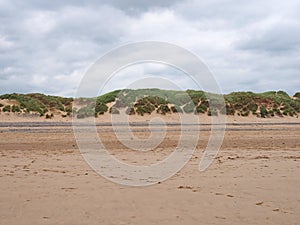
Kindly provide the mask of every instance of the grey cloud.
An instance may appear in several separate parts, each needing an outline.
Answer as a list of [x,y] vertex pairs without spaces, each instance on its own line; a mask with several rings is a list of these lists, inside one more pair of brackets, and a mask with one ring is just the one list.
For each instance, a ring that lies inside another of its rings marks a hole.
[[[64,88],[71,88],[66,84],[60,86],[60,91],[55,87],[60,85],[44,85],[36,84],[34,89],[31,78],[35,75],[48,77],[49,79],[54,76],[62,74],[71,74],[77,71],[81,71],[94,60],[110,48],[113,43],[118,41],[123,29],[122,27],[118,28],[112,24],[119,22],[118,19],[126,20],[126,16],[122,11],[109,7],[104,7],[96,10],[92,8],[86,9],[71,6],[55,12],[30,10],[21,13],[17,19],[12,15],[10,16],[11,23],[3,23],[0,29],[0,51],[6,55],[1,54],[0,59],[0,76],[12,81],[10,83],[1,83],[0,86],[10,86],[13,91],[40,90],[41,92],[62,93]],[[5,90],[5,88],[0,87],[2,94]],[[6,47],[7,43],[11,43],[11,47]],[[83,75],[77,73],[78,79]],[[13,77],[20,77],[19,81]],[[8,67],[15,70],[7,70]],[[6,21],[5,17],[0,19]],[[48,27],[46,23],[51,23]],[[106,20],[106,23],[101,22]],[[67,79],[63,82],[68,82]],[[27,88],[20,88],[23,86]]]
[[22,1],[12,0],[10,4],[6,4],[6,9],[9,9],[13,6],[20,8],[25,8],[40,10],[49,10],[54,11],[58,10],[62,8],[71,6],[85,8],[96,8],[105,6],[105,5],[114,7],[115,8],[120,9],[126,12],[126,13],[134,15],[138,13],[152,9],[161,8],[168,8],[181,1],[179,0],[163,0],[165,1],[157,0],[138,0],[140,1],[134,0],[97,0],[83,1],[79,0],[61,1],[44,1],[34,0]]
[[264,31],[260,34],[256,34],[257,37],[250,37],[237,43],[237,48],[242,50],[261,51],[277,54],[281,52],[290,51],[299,51],[300,47],[300,23],[291,25],[289,24],[286,25],[276,24],[270,30]]
[[121,9],[125,9],[128,12],[139,12],[146,11],[153,8],[162,8],[166,7],[166,8],[170,7],[175,4],[181,1],[179,0],[163,0],[165,1],[157,0],[150,0],[152,1],[144,0],[137,1],[135,0],[105,0],[104,3],[109,4],[116,7]]
[[266,9],[268,6],[267,1],[246,1],[224,0],[200,1],[193,1],[183,2],[177,5],[177,12],[184,17],[191,21],[196,20],[203,23],[200,25],[206,29],[216,29],[216,28],[221,30],[226,29],[231,29],[235,27],[240,27],[253,22],[260,19],[264,17],[266,13]]
[[[278,0],[254,1],[250,2],[229,0],[198,1],[194,0],[176,1],[144,1],[123,0],[83,1],[76,0],[66,1],[41,1],[37,0],[19,1],[0,0],[0,93],[11,92],[44,92],[50,94],[72,95],[88,65],[110,50],[128,42],[151,40],[165,41],[184,47],[200,56],[209,66],[213,71],[223,91],[227,92],[241,90],[263,91],[274,89],[283,89],[291,93],[296,92],[300,85],[299,80],[300,31],[299,26],[300,16],[300,3],[296,0],[284,2]],[[194,87],[190,81],[174,74],[169,74],[165,69],[157,72],[182,84],[186,87]],[[118,83],[123,84],[127,77],[121,77]],[[118,85],[111,85],[111,89],[115,89]]]

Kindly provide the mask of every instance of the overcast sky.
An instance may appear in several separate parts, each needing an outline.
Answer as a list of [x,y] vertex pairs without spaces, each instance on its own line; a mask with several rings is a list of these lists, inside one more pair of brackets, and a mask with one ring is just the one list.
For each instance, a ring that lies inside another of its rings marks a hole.
[[[271,90],[284,90],[291,94],[300,90],[300,0],[279,1],[255,0],[251,1],[213,0],[202,1],[146,0],[132,1],[128,0],[81,1],[77,0],[69,1],[51,1],[29,0],[24,1],[8,0],[0,0],[0,93],[6,93],[17,92],[21,93],[36,92],[67,96],[74,96],[77,87],[88,66],[107,52],[119,46],[137,41],[154,40],[172,43],[183,47],[199,56],[210,68],[224,93],[246,90],[260,92]],[[173,69],[168,70],[163,66],[140,65],[119,73],[119,79],[114,79],[107,90],[126,87],[136,78],[149,75],[165,77],[175,81],[183,88],[195,88],[194,84],[183,76],[179,78],[178,72]],[[159,82],[147,83],[159,87]]]

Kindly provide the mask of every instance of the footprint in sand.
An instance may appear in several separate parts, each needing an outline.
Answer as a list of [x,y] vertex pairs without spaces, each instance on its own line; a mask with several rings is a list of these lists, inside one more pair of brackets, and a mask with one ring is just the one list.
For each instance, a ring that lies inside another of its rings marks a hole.
[[265,202],[262,201],[261,202],[257,202],[256,205],[260,206],[261,205]]
[[[234,196],[230,194],[226,194],[227,197],[233,198]],[[225,194],[217,192],[217,193],[214,194],[216,195],[225,195]]]
[[193,190],[191,191],[196,192],[200,190],[199,186],[198,188],[197,188],[190,186],[181,186],[183,185],[179,186],[176,188],[180,189]]

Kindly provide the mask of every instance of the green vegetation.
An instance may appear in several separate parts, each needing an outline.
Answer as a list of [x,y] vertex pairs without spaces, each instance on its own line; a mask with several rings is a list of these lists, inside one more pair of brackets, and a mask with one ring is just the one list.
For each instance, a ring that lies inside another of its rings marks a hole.
[[183,107],[184,112],[187,113],[192,113],[194,110],[195,106],[193,102],[192,101],[188,103]]
[[204,91],[188,90],[186,92],[188,95],[191,101],[192,100],[195,106],[196,105],[200,102],[200,101],[205,100],[207,99]]
[[268,113],[267,109],[263,106],[261,106],[260,109],[260,113],[261,117],[265,118],[268,114]]
[[167,106],[169,105],[163,104],[159,106],[157,110],[157,113],[159,113],[163,115],[164,115],[171,112],[170,108]]
[[134,106],[136,109],[136,113],[143,116],[145,114],[151,114],[155,109],[156,108],[159,97],[156,98],[151,96],[148,96],[138,100],[137,101],[134,105]]
[[98,97],[97,98],[97,102],[100,103],[106,104],[112,102],[114,102],[116,98],[119,94],[122,91],[120,90],[115,90],[115,91],[107,93]]
[[0,99],[4,99],[13,100],[17,101],[19,103],[19,107],[15,106],[13,110],[16,112],[36,112],[40,114],[41,116],[50,109],[55,110],[65,111],[66,108],[70,109],[72,106],[73,98],[66,98],[57,96],[53,96],[36,93],[30,94],[18,94],[15,93],[11,94],[5,94],[0,96]]
[[[235,92],[225,95],[221,95],[195,90],[180,91],[178,90],[163,90],[155,89],[145,89],[131,90],[127,89],[114,91],[94,98],[80,98],[76,99],[76,105],[77,109],[73,108],[73,98],[65,98],[57,96],[51,96],[37,93],[29,94],[5,94],[0,96],[1,100],[8,100],[12,102],[10,105],[5,103],[0,104],[0,108],[3,112],[26,113],[32,112],[40,114],[40,116],[51,117],[51,113],[58,112],[64,117],[74,114],[79,118],[98,116],[105,113],[119,114],[121,108],[126,109],[126,113],[130,115],[136,114],[141,115],[150,114],[154,112],[164,115],[171,113],[183,113],[206,114],[210,116],[215,116],[219,114],[246,116],[253,115],[263,118],[277,116],[297,116],[300,112],[300,92],[295,93],[294,97],[290,97],[285,91],[271,91],[262,93],[244,92]],[[116,102],[111,106],[107,104]]]
[[177,105],[173,105],[175,106],[171,106],[171,108],[170,108],[173,113],[182,113],[183,112],[182,109]]
[[89,107],[82,107],[84,108],[80,108],[77,113],[77,118],[82,119],[80,118],[92,117],[96,115],[95,112],[95,110],[93,108]]
[[298,98],[300,98],[300,92],[296,92],[298,93],[295,93],[293,97]]
[[196,109],[195,113],[206,113],[207,111],[207,107],[203,104],[201,104],[197,106]]
[[126,110],[126,114],[131,115],[135,115],[135,109],[132,107],[128,107]]
[[11,109],[12,112],[21,112],[21,110],[19,106],[15,105],[13,105]]
[[[98,102],[98,99],[94,108],[95,113],[96,115],[100,114],[101,115],[108,111],[108,106],[105,104],[101,102]],[[92,106],[91,108],[93,108]]]
[[2,111],[5,112],[10,112],[11,110],[11,106],[9,105],[7,105],[3,107]]
[[[292,99],[286,92],[282,91],[271,91],[263,93],[243,92],[235,92],[224,96],[226,104],[232,107],[239,115],[244,116],[248,116],[250,111],[253,115],[257,115],[263,118],[276,115],[281,116],[282,114],[287,115],[293,116],[300,112],[300,101],[297,99]],[[258,114],[257,110],[260,109]]]

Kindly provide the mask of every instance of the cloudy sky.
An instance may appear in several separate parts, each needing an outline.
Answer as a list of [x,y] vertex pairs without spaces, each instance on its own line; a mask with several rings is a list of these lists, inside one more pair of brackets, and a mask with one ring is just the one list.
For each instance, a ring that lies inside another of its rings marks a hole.
[[[74,96],[78,85],[89,65],[110,50],[128,43],[149,40],[162,41],[178,45],[198,55],[210,67],[223,93],[246,90],[260,92],[270,90],[284,90],[291,94],[300,90],[300,0],[281,1],[279,0],[251,1],[213,0],[206,1],[192,0],[177,1],[173,0],[160,1],[156,0],[138,0],[68,1],[50,1],[28,0],[24,1],[10,0],[0,0],[0,93],[20,92],[18,93],[39,92],[58,95]],[[140,65],[119,73],[119,78],[113,80],[108,89],[121,88],[130,84],[135,78],[149,75],[165,77],[177,82],[183,88],[194,88],[194,84],[182,75],[179,80],[178,71],[167,69],[163,66]],[[157,86],[158,81],[150,85]]]

